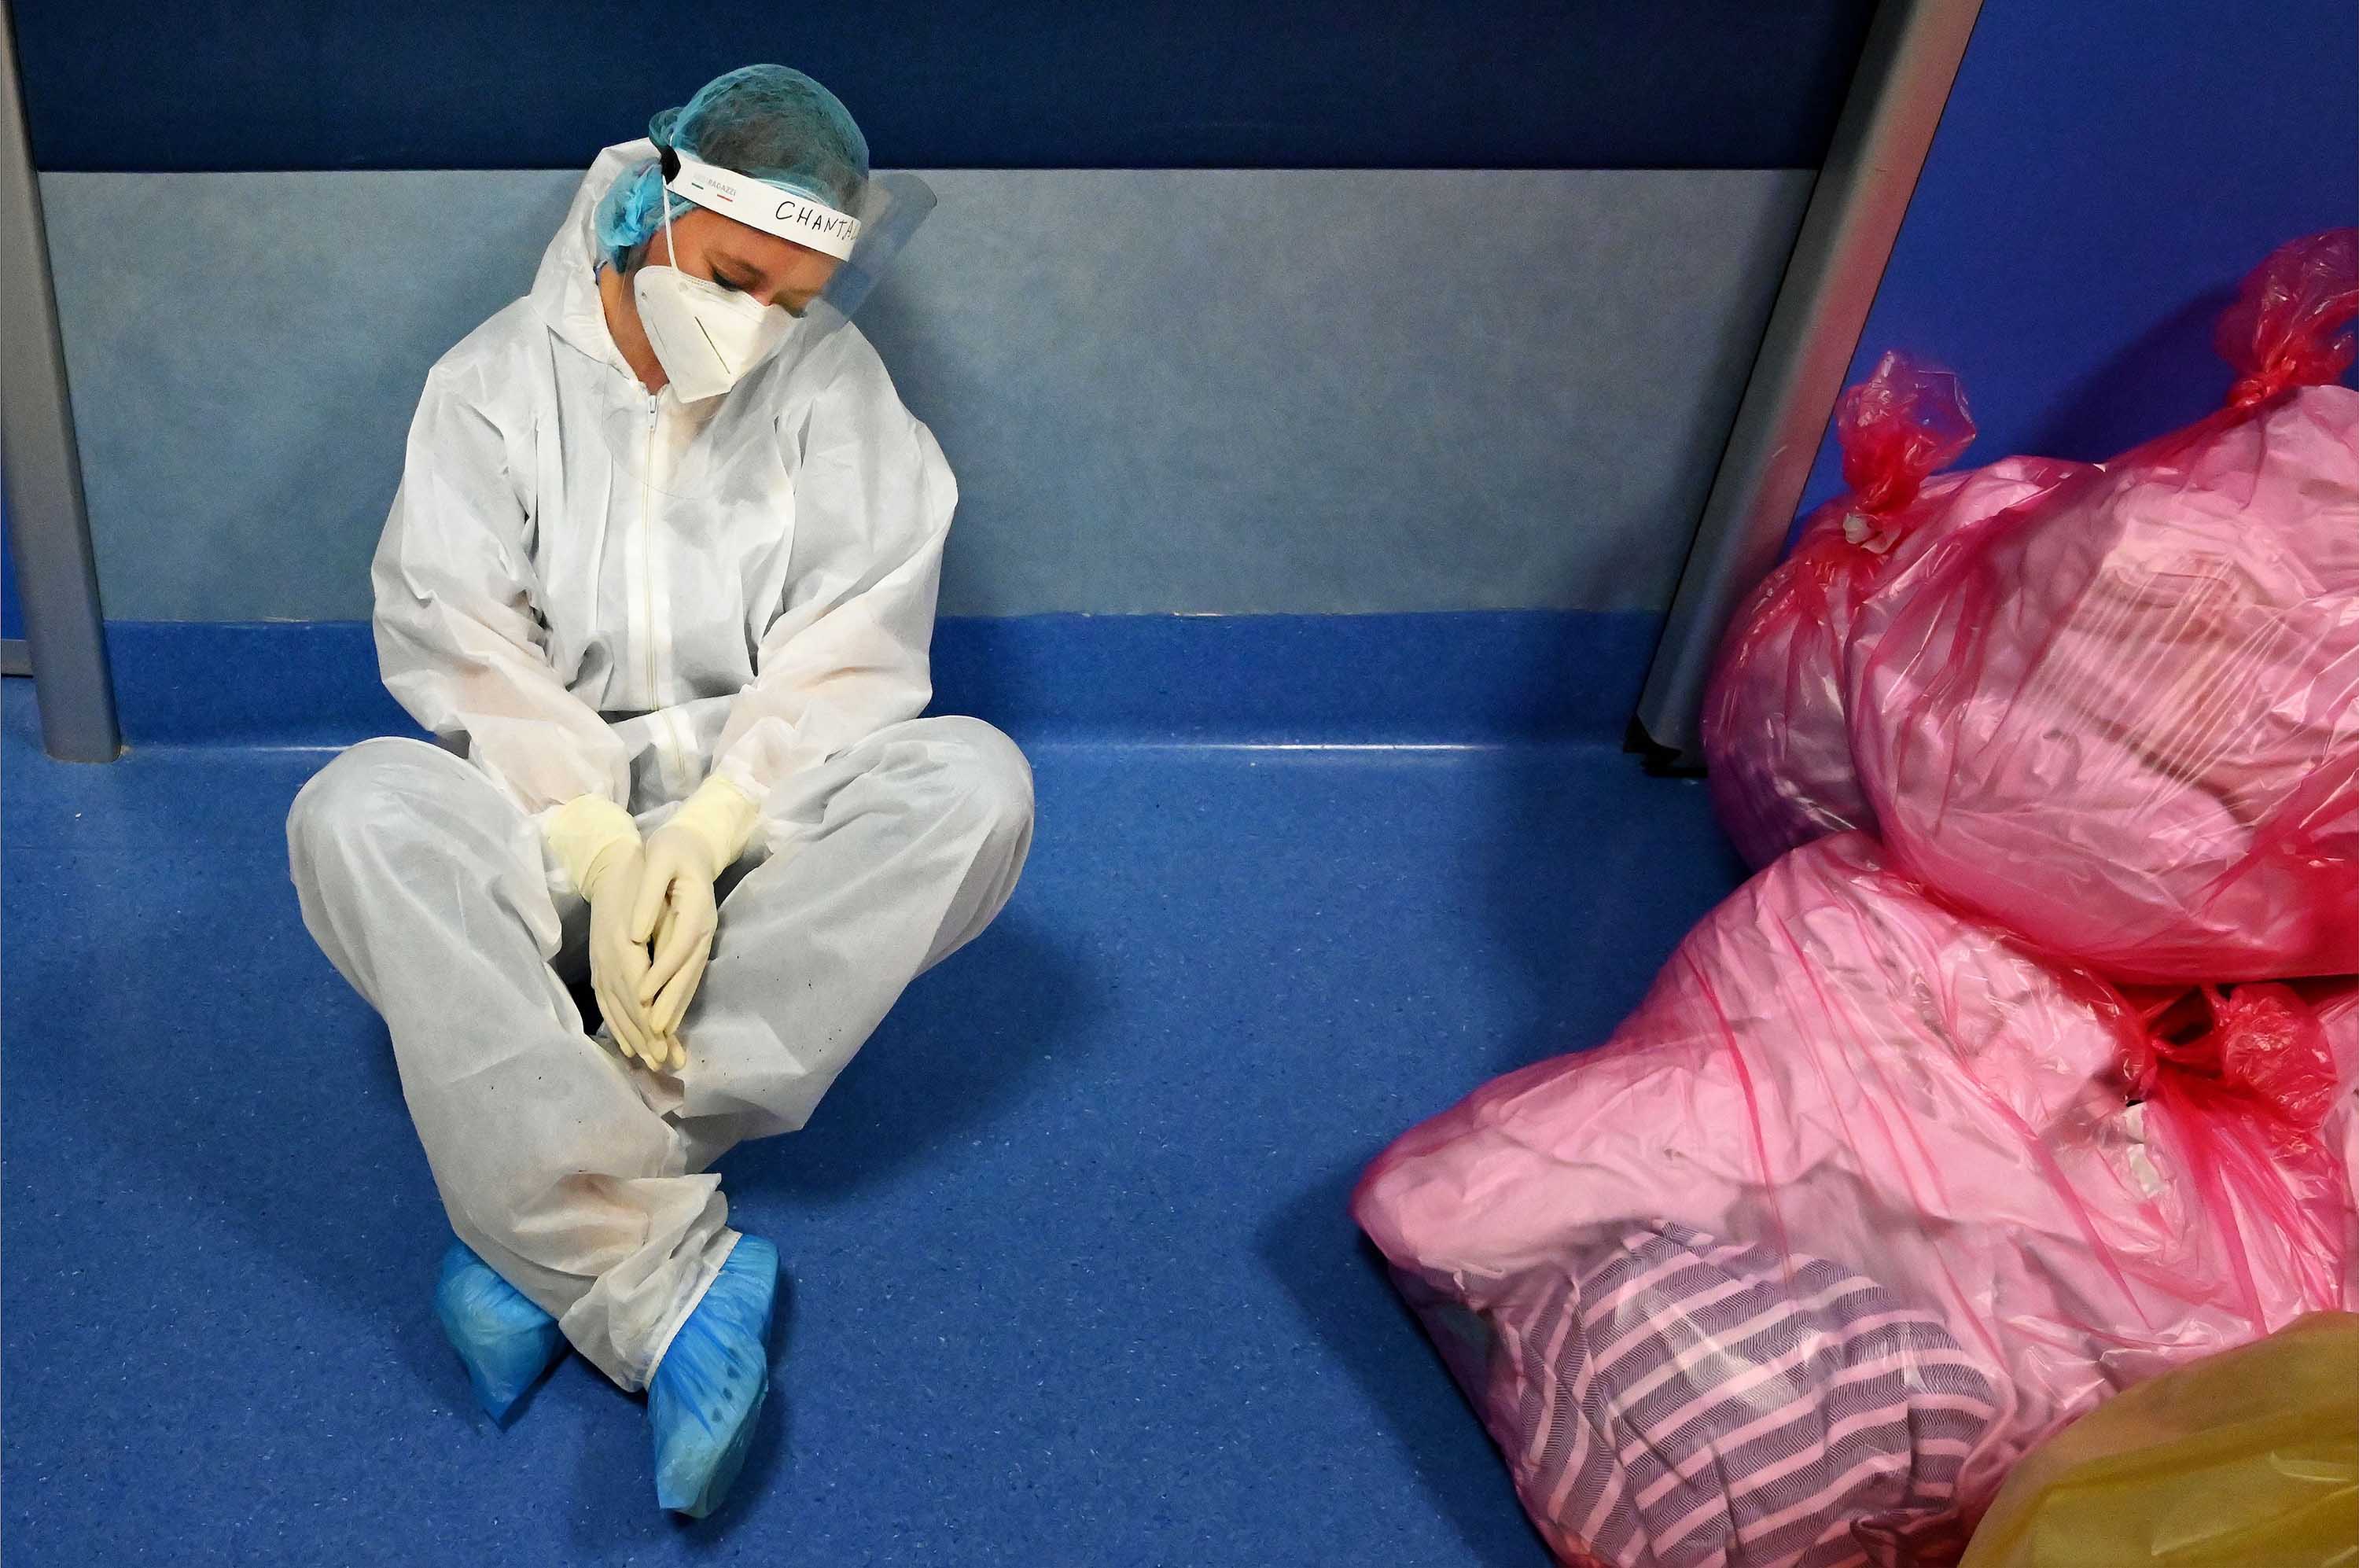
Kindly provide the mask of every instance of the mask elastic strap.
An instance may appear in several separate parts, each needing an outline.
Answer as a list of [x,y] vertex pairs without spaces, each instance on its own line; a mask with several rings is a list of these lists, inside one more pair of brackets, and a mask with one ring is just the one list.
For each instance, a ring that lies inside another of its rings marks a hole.
[[667,265],[679,271],[676,248],[672,234],[670,203],[674,196],[669,188],[669,180],[676,176],[680,166],[678,154],[669,147],[659,148],[659,197],[661,203],[661,225],[667,247]]

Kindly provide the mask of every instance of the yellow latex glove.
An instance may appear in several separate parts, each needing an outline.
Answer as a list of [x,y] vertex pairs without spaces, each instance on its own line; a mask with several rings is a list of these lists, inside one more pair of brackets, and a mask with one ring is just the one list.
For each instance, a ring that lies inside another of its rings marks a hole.
[[650,1023],[638,993],[651,964],[647,942],[631,938],[632,919],[644,877],[645,853],[636,824],[625,810],[603,797],[584,796],[560,808],[546,820],[545,832],[550,849],[592,909],[589,950],[592,985],[610,1036],[625,1056],[659,1071],[684,1064],[684,1048]]
[[593,866],[608,850],[624,842],[636,847],[640,836],[634,819],[625,808],[602,796],[584,794],[549,812],[543,820],[543,830],[549,847],[577,890],[588,899]]
[[2198,1361],[2130,1388],[2049,1438],[2020,1460],[1978,1528],[1960,1568],[2083,1568],[2095,1564],[2190,1568],[2340,1568],[2359,1561],[2359,1314],[2321,1312],[2303,1318],[2267,1339]]
[[676,1071],[685,1064],[685,1049],[673,1034],[656,1026],[639,996],[651,963],[648,945],[632,935],[632,917],[645,882],[645,851],[636,839],[617,846],[592,869],[589,896],[591,909],[590,952],[592,983],[611,1037],[626,1056],[655,1071]]
[[633,942],[654,943],[652,962],[638,984],[637,999],[651,1028],[663,1036],[675,1036],[708,963],[719,917],[713,886],[719,875],[743,854],[758,813],[755,802],[734,785],[717,776],[707,779],[673,818],[649,838],[629,927]]

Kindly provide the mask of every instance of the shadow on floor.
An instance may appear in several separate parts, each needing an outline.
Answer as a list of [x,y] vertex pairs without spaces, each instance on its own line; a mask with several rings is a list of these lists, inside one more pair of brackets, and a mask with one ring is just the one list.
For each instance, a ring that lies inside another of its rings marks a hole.
[[980,938],[917,981],[832,1088],[807,1127],[795,1134],[741,1146],[722,1162],[727,1190],[824,1203],[881,1181],[995,1119],[1050,1058],[1082,1050],[1110,1000],[1079,955],[1082,944],[1061,938],[1014,905]]
[[[1697,821],[1710,812],[1702,779],[1648,776],[1639,757],[1627,755],[1603,790],[1593,770],[1568,768],[1563,752],[1549,746],[1506,750],[1484,776],[1494,786],[1483,862],[1475,871],[1499,973],[1518,977],[1521,1029],[1498,1040],[1488,1067],[1494,1076],[1546,1058],[1602,1044],[1642,998],[1661,965],[1691,924],[1750,874],[1723,833]],[[1527,728],[1548,735],[1565,727],[1560,715],[1596,706],[1582,644],[1569,640],[1532,676]],[[1633,709],[1639,695],[1635,681],[1625,695]]]
[[[1486,1042],[1479,1076],[1487,1079],[1555,1055],[1599,1046],[1637,1004],[1688,927],[1744,878],[1747,872],[1725,838],[1698,821],[1706,809],[1701,780],[1647,778],[1637,757],[1601,774],[1592,747],[1583,768],[1569,767],[1567,746],[1538,745],[1507,748],[1484,763],[1488,835],[1474,846],[1473,915],[1487,932],[1493,960],[1485,968],[1515,993],[1496,1009],[1505,1025]],[[1488,1564],[1543,1563],[1547,1554],[1523,1516],[1505,1467],[1431,1346],[1414,1376],[1400,1346],[1424,1332],[1391,1288],[1380,1254],[1353,1229],[1347,1208],[1358,1169],[1343,1171],[1289,1203],[1260,1232],[1259,1256],[1353,1377],[1468,1549]],[[1564,728],[1560,715],[1597,705],[1574,644],[1533,675],[1527,733],[1552,735]]]
[[1547,1552],[1523,1518],[1506,1470],[1438,1356],[1426,1357],[1428,1376],[1406,1377],[1400,1345],[1423,1334],[1414,1316],[1391,1288],[1381,1256],[1353,1227],[1347,1208],[1356,1170],[1337,1174],[1284,1205],[1261,1228],[1256,1246],[1262,1263],[1283,1283],[1312,1327],[1348,1367],[1363,1396],[1382,1413],[1381,1426],[1405,1452],[1438,1510],[1446,1517],[1476,1560],[1494,1568],[1532,1568],[1548,1561]]

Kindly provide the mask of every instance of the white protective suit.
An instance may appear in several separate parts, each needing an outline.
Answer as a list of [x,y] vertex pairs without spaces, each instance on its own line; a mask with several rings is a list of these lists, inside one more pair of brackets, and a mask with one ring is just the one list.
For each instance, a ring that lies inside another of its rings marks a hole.
[[[386,686],[445,746],[378,739],[348,750],[305,787],[289,817],[290,859],[307,924],[332,961],[387,1020],[408,1106],[456,1234],[560,1323],[570,1342],[623,1387],[640,1388],[735,1242],[711,1162],[738,1139],[797,1128],[913,977],[979,932],[1008,899],[1030,841],[1030,772],[1013,743],[978,720],[917,717],[930,697],[928,648],[955,483],[930,432],[904,408],[871,345],[850,325],[778,355],[702,411],[646,394],[610,340],[596,284],[592,212],[608,184],[654,150],[644,141],[602,153],[543,258],[532,291],[460,343],[429,373],[374,569],[376,640]],[[748,852],[719,882],[723,899],[712,963],[680,1029],[689,1062],[676,1075],[630,1066],[589,1036],[566,983],[581,975],[588,909],[543,832],[558,808],[586,795],[614,801],[651,831],[710,773],[727,778],[759,808]],[[636,473],[601,430],[619,408],[647,419],[649,464]],[[705,487],[662,488],[666,452],[720,452]]]

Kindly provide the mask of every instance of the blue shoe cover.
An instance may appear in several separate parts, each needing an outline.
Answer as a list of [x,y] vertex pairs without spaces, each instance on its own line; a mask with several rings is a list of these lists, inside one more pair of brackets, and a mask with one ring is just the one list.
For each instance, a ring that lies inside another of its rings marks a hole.
[[442,1260],[435,1294],[436,1313],[450,1342],[462,1358],[477,1400],[495,1421],[504,1423],[515,1406],[562,1353],[566,1346],[556,1319],[511,1286],[463,1243],[455,1241]]
[[693,1312],[680,1326],[658,1367],[649,1388],[658,1497],[664,1508],[702,1519],[719,1506],[742,1468],[767,1389],[767,1334],[777,1292],[778,1258],[772,1243],[742,1236]]

